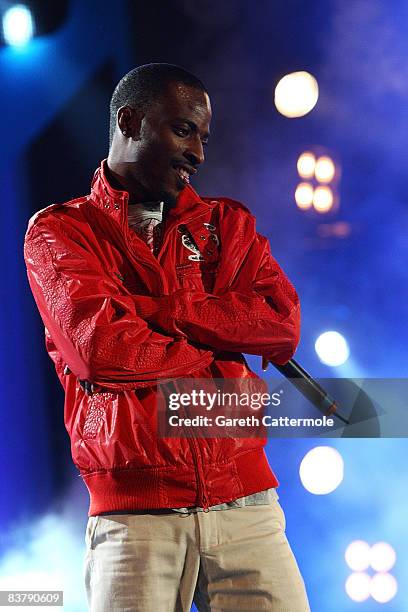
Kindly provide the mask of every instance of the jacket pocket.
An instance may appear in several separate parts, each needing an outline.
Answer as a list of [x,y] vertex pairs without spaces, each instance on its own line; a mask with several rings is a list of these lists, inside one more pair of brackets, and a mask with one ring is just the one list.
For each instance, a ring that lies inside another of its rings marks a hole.
[[93,550],[95,545],[95,536],[100,517],[98,516],[92,516],[88,518],[88,519],[85,537],[86,548]]

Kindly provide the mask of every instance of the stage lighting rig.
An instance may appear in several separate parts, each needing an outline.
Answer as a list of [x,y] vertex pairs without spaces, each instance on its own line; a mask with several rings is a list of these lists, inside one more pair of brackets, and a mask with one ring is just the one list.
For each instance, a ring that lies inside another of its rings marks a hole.
[[[360,602],[368,600],[370,597],[379,603],[385,604],[389,602],[396,596],[398,589],[398,584],[396,578],[388,572],[394,567],[396,560],[396,553],[393,547],[387,542],[378,542],[371,546],[365,540],[355,540],[349,544],[345,552],[345,560],[348,566],[354,572],[348,576],[345,585],[345,590],[348,595],[353,601]],[[376,572],[370,574],[370,570]]]
[[313,210],[320,214],[336,211],[339,205],[339,195],[338,188],[340,177],[340,165],[334,161],[333,157],[320,147],[304,151],[300,154],[297,160],[297,169],[298,175],[301,181],[297,186],[295,190],[295,202],[299,209],[304,210]]

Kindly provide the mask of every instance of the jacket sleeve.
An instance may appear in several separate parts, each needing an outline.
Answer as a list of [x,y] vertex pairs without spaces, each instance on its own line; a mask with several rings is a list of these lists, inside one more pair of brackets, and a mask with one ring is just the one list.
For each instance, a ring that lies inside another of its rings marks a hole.
[[[249,253],[230,287],[216,295],[182,289],[172,294],[170,308],[173,324],[191,340],[218,350],[249,353],[264,356],[274,363],[285,364],[293,355],[300,339],[300,309],[299,300],[294,288],[270,252],[269,242],[263,237],[257,234]],[[165,328],[166,324],[164,320],[160,321],[162,313],[158,310],[150,316]]]
[[[54,219],[32,225],[26,235],[24,251],[29,283],[41,316],[56,348],[71,371],[81,380],[87,380],[107,388],[130,388],[129,383],[140,381],[154,381],[158,378],[185,375],[202,364],[210,353],[190,345],[180,333],[178,338],[163,334],[149,326],[143,318],[143,297],[120,292],[115,280],[108,275],[95,256],[79,236],[64,233],[60,223]],[[166,328],[171,329],[172,325],[169,319],[168,297],[157,298],[155,310],[160,312]]]

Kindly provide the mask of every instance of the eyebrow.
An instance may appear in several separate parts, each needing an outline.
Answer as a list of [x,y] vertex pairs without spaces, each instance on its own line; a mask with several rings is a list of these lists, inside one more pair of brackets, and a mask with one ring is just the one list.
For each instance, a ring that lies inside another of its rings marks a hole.
[[[198,126],[192,121],[179,117],[181,118],[176,119],[176,121],[179,121],[185,123],[195,132],[199,132]],[[210,136],[210,131],[206,132],[202,135],[203,138],[208,139]]]

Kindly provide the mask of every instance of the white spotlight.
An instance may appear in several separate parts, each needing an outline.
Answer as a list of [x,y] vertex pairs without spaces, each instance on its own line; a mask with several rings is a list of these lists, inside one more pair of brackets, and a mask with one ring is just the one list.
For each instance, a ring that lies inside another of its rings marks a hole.
[[283,115],[290,118],[300,117],[305,115],[313,109],[317,102],[319,93],[317,81],[310,73],[303,71],[288,74],[279,81],[275,89],[275,105],[278,111]]
[[334,198],[333,193],[330,187],[326,186],[319,186],[314,190],[313,201],[313,205],[316,211],[321,213],[325,213],[329,211],[333,206],[334,202]]
[[348,565],[353,571],[358,572],[365,570],[369,567],[370,563],[370,553],[371,549],[369,544],[366,542],[361,540],[357,540],[350,543],[346,550],[345,555],[345,559]]
[[347,593],[352,600],[357,602],[361,602],[367,600],[370,595],[371,578],[368,574],[361,572],[350,574],[350,576],[347,579],[345,585],[345,589]]
[[312,178],[315,173],[316,159],[314,154],[310,152],[303,152],[299,157],[297,163],[297,168],[299,175],[303,178]]
[[335,173],[335,166],[331,158],[327,156],[322,156],[316,161],[315,172],[315,176],[318,181],[322,183],[327,183],[331,181],[334,177]]
[[396,580],[394,576],[390,574],[386,573],[378,573],[373,576],[371,580],[370,591],[371,596],[379,603],[386,603],[395,597],[398,589],[398,585]]
[[332,492],[339,486],[343,479],[344,473],[344,464],[343,459],[339,452],[332,447],[326,446],[318,446],[309,451],[304,457],[300,465],[299,473],[301,481],[304,487],[310,492],[317,495],[324,495]]
[[378,572],[386,572],[390,570],[394,565],[396,560],[396,554],[394,548],[386,542],[378,542],[371,547],[370,556],[370,564],[373,569]]
[[3,34],[5,42],[9,45],[18,47],[25,46],[33,36],[34,32],[34,25],[31,11],[25,6],[21,4],[18,4],[6,10],[3,16]]
[[345,363],[349,357],[350,353],[348,345],[344,337],[339,333],[335,331],[329,331],[320,335],[315,342],[315,350],[321,362],[330,366],[339,366]]
[[305,210],[311,208],[313,200],[313,196],[314,192],[313,186],[308,183],[304,182],[299,184],[296,189],[295,194],[295,200],[297,205],[299,209]]

